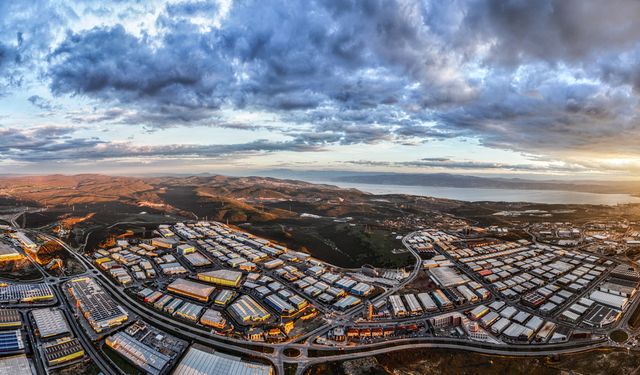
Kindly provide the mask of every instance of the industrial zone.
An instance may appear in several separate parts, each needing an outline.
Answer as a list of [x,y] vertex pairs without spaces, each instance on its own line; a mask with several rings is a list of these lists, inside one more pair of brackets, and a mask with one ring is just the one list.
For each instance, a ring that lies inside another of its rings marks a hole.
[[[88,269],[84,274],[42,282],[3,282],[0,286],[0,370],[19,373],[22,369],[48,373],[83,361],[100,359],[99,365],[117,374],[123,362],[140,372],[155,374],[282,374],[285,362],[298,364],[298,373],[314,363],[362,355],[362,348],[393,348],[397,343],[447,345],[499,353],[530,353],[546,350],[580,351],[589,348],[620,345],[611,341],[610,333],[617,330],[631,332],[627,321],[637,306],[640,275],[633,266],[605,255],[529,239],[505,240],[484,236],[469,238],[457,231],[443,228],[421,228],[401,238],[405,249],[416,261],[410,269],[379,269],[364,264],[360,269],[344,269],[219,222],[201,221],[159,225],[152,236],[123,238],[90,253],[74,254]],[[5,226],[0,245],[1,262],[14,262],[31,259],[42,241],[55,239],[46,234]]]

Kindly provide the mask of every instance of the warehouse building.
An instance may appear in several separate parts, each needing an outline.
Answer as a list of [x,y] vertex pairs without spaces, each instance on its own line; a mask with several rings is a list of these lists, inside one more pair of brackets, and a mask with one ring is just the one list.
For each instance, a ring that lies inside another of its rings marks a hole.
[[480,323],[485,327],[489,327],[490,326],[500,318],[500,316],[497,312],[493,311],[491,311],[485,315],[480,319]]
[[615,277],[628,280],[639,281],[640,279],[640,273],[630,266],[624,264],[620,264],[611,271],[611,276]]
[[173,372],[177,375],[273,375],[273,370],[271,366],[247,361],[240,358],[217,352],[212,349],[196,344],[190,348],[184,357]]
[[460,276],[453,268],[449,267],[438,267],[434,268],[430,268],[428,272],[433,280],[440,286],[446,288],[453,287],[466,283],[465,279]]
[[473,292],[465,285],[460,285],[456,287],[456,289],[464,298],[467,302],[474,303],[478,301],[478,296]]
[[238,287],[242,276],[241,272],[230,270],[215,270],[202,273],[198,273],[197,277],[199,280],[222,286],[233,287]]
[[11,246],[7,245],[3,243],[0,243],[0,262],[10,261],[14,261],[22,259],[23,256],[15,249]]
[[281,315],[289,315],[295,313],[296,310],[294,306],[293,306],[276,295],[271,295],[265,298],[265,302],[274,309]]
[[176,262],[170,262],[168,263],[164,263],[159,265],[164,275],[170,276],[171,275],[176,275],[183,274],[187,273],[187,271],[180,263]]
[[534,333],[531,329],[521,325],[517,323],[512,323],[505,331],[504,329],[503,335],[508,338],[515,341],[521,341],[528,342],[532,337]]
[[16,374],[14,375],[23,374],[32,374],[33,371],[29,362],[27,358],[23,353],[19,355],[11,356],[10,357],[0,358],[0,374]]
[[226,320],[220,312],[216,310],[212,309],[207,309],[204,313],[200,319],[200,323],[207,326],[216,328],[222,330],[226,325]]
[[203,307],[190,302],[185,302],[173,315],[193,322],[197,322],[200,315],[204,309]]
[[548,341],[554,332],[556,328],[556,324],[552,322],[546,322],[538,332],[535,337],[536,342],[541,342],[543,343]]
[[423,310],[414,294],[405,294],[404,297],[407,303],[407,305],[409,309],[409,313],[412,315],[418,315],[422,314]]
[[207,302],[215,289],[215,287],[194,282],[184,279],[180,278],[173,281],[167,288],[168,291],[185,296],[204,302]]
[[272,269],[280,267],[284,265],[284,261],[280,259],[273,259],[275,260],[268,261],[263,264],[266,269]]
[[40,284],[4,284],[0,285],[0,303],[31,303],[49,301],[55,299],[51,288],[46,284],[42,283]]
[[215,298],[214,303],[221,306],[226,306],[231,300],[235,293],[233,291],[225,289],[221,291],[217,294]]
[[366,296],[370,294],[374,289],[374,287],[368,284],[360,282],[351,288],[350,292],[355,295],[358,296]]
[[428,293],[424,292],[418,294],[417,297],[420,301],[427,312],[434,312],[438,310],[438,308],[436,304]]
[[622,296],[623,297],[632,298],[635,294],[637,290],[635,287],[631,286],[624,285],[608,281],[600,284],[598,289],[606,293]]
[[82,358],[86,354],[78,339],[69,337],[65,337],[43,345],[44,356],[49,367],[58,365]]
[[17,309],[0,309],[0,329],[17,328],[22,327],[22,321],[20,313]]
[[308,301],[302,297],[294,294],[288,298],[291,303],[298,309],[301,310],[308,306]]
[[18,351],[24,349],[24,344],[21,332],[20,330],[13,330],[7,331],[0,332],[0,353],[5,353]]
[[469,314],[470,318],[474,320],[478,320],[479,319],[485,315],[490,312],[489,308],[483,305],[479,305],[470,311]]
[[591,293],[589,298],[592,300],[617,309],[620,310],[624,310],[629,302],[628,298],[607,293],[597,290]]
[[211,265],[211,261],[199,252],[193,252],[185,255],[184,258],[194,267],[202,267],[206,266]]
[[68,291],[75,300],[79,312],[84,316],[95,332],[99,333],[106,329],[119,325],[128,319],[128,314],[124,308],[116,303],[92,278],[78,278],[70,280],[67,284]]
[[433,292],[433,299],[440,309],[444,310],[448,310],[454,308],[453,304],[445,294],[439,289],[438,289]]
[[332,305],[340,310],[345,310],[349,308],[357,305],[361,303],[363,301],[362,300],[356,297],[349,295],[342,298]]
[[392,311],[394,316],[397,317],[404,317],[407,315],[407,311],[401,298],[399,295],[393,295],[389,296],[389,302],[391,305]]
[[172,249],[177,246],[178,242],[179,241],[173,238],[163,238],[159,237],[151,240],[151,244],[152,246],[157,248]]
[[41,338],[49,338],[64,334],[71,332],[70,331],[67,321],[62,311],[58,309],[48,308],[44,308],[31,311],[37,329]]
[[152,375],[159,375],[167,365],[171,358],[161,353],[141,342],[124,332],[118,332],[104,340],[106,344],[120,354],[124,358],[139,368]]
[[35,252],[36,251],[38,247],[36,243],[31,240],[25,233],[21,232],[16,232],[11,235],[15,238],[20,242],[24,249],[31,252]]
[[510,319],[505,318],[501,318],[494,323],[490,326],[490,328],[491,332],[497,335],[501,334],[511,323]]
[[237,300],[228,308],[228,312],[240,323],[245,324],[254,324],[263,322],[270,318],[270,314],[250,296],[244,295]]
[[607,326],[616,322],[622,315],[620,311],[611,308],[600,304],[595,304],[586,314],[583,319],[583,322],[588,325],[601,328]]

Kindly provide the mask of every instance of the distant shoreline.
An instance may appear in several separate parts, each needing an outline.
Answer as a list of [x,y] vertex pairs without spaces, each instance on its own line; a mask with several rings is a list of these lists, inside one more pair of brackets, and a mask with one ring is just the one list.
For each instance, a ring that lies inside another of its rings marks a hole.
[[483,201],[498,202],[552,204],[581,204],[604,205],[629,204],[640,204],[640,196],[622,193],[597,193],[565,190],[513,188],[483,187],[455,187],[373,183],[359,182],[332,181],[308,181],[314,183],[331,184],[343,188],[354,188],[366,192],[378,195],[395,194],[403,194],[457,200],[469,202],[479,202]]

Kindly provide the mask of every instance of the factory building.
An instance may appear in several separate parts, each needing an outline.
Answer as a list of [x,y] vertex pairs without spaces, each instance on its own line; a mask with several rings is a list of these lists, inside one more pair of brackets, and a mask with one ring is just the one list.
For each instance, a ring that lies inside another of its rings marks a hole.
[[0,309],[0,329],[17,328],[22,327],[22,321],[20,313],[17,309]]
[[466,283],[465,279],[460,276],[453,268],[449,267],[438,267],[434,268],[430,268],[428,272],[433,280],[440,286],[446,288],[453,287]]
[[470,318],[474,320],[477,320],[481,318],[485,315],[490,312],[489,308],[483,305],[479,305],[470,311],[469,314]]
[[62,311],[58,309],[48,308],[44,308],[31,311],[37,329],[41,338],[48,338],[64,334],[71,332],[70,331],[67,321]]
[[204,313],[200,319],[200,323],[204,325],[216,328],[222,330],[226,325],[226,321],[223,316],[219,311],[212,309],[207,309]]
[[404,317],[407,315],[407,311],[404,305],[400,296],[398,295],[392,295],[390,296],[389,297],[389,302],[391,305],[392,311],[394,316],[397,317]]
[[280,267],[284,265],[284,261],[279,259],[273,259],[275,260],[268,261],[263,264],[266,269],[272,269]]
[[28,359],[24,354],[21,354],[13,356],[0,358],[0,374],[31,374],[35,372],[32,369]]
[[412,315],[418,315],[422,314],[423,310],[414,294],[405,294],[404,297],[407,303],[409,313]]
[[589,298],[592,300],[617,309],[620,310],[624,310],[628,304],[629,301],[628,298],[603,292],[598,290],[596,290],[591,293]]
[[281,315],[287,315],[295,313],[296,310],[295,307],[290,304],[279,297],[275,295],[271,295],[265,298],[265,302],[274,309]]
[[452,309],[454,307],[453,304],[445,294],[439,289],[438,289],[433,292],[433,298],[438,307],[444,310]]
[[0,243],[0,262],[10,261],[14,261],[22,259],[23,256],[17,250],[10,246],[2,243]]
[[116,303],[93,279],[86,277],[69,280],[67,284],[68,291],[74,299],[79,312],[84,316],[95,332],[99,333],[106,329],[119,325],[128,319],[128,314],[124,308]]
[[474,303],[478,301],[478,296],[473,292],[465,285],[460,285],[456,287],[456,289],[464,298],[467,302]]
[[214,303],[221,306],[226,306],[234,295],[235,294],[233,291],[225,289],[221,291],[217,294],[215,298]]
[[185,375],[198,375],[202,374],[213,375],[273,375],[273,370],[271,366],[253,362],[246,361],[240,358],[217,352],[212,349],[196,344],[190,348],[184,357],[174,371],[174,374]]
[[358,296],[366,296],[370,294],[374,289],[374,287],[368,284],[360,282],[351,288],[350,292],[355,295]]
[[0,332],[0,353],[16,352],[24,349],[24,343],[21,332],[20,330],[12,330],[10,331],[4,331]]
[[345,310],[349,308],[357,305],[361,303],[363,301],[362,300],[356,297],[349,295],[342,298],[332,305],[341,310]]
[[124,358],[147,373],[154,375],[159,375],[167,365],[171,358],[161,353],[141,342],[124,332],[118,332],[104,340],[106,344],[120,354]]
[[49,367],[58,365],[82,358],[86,354],[78,339],[69,337],[65,337],[43,345],[44,356]]
[[176,246],[178,242],[176,239],[172,238],[163,238],[159,237],[151,240],[151,244],[153,247],[167,249],[172,249]]
[[630,266],[624,264],[620,264],[614,268],[611,272],[611,276],[618,278],[635,281],[640,281],[640,273]]
[[40,284],[0,284],[0,303],[30,303],[47,301],[55,299],[51,288],[46,284],[42,283]]
[[172,282],[167,288],[168,291],[185,296],[204,302],[208,301],[210,296],[215,289],[215,287],[194,282],[184,279],[179,278]]
[[36,252],[37,248],[38,248],[37,244],[30,239],[25,233],[21,232],[16,232],[12,234],[12,237],[16,238],[20,243],[23,247],[26,250],[30,252]]
[[418,294],[417,297],[420,301],[427,312],[434,312],[438,310],[438,308],[436,304],[428,293],[424,292]]
[[270,314],[250,296],[244,295],[237,300],[228,308],[228,312],[239,322],[245,324],[254,324],[263,322],[270,318]]
[[241,272],[229,270],[216,270],[196,274],[199,280],[222,286],[233,287],[238,287],[242,276]]

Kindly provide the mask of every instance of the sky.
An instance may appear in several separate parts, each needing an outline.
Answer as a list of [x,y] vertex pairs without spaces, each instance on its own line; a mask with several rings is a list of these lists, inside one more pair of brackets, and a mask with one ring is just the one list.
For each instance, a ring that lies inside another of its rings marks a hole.
[[0,0],[0,174],[97,173],[120,174],[219,173],[235,174],[265,169],[385,171],[589,179],[639,179],[640,169],[640,1],[536,0],[405,1],[351,0],[216,0],[190,1],[130,0],[22,1]]

